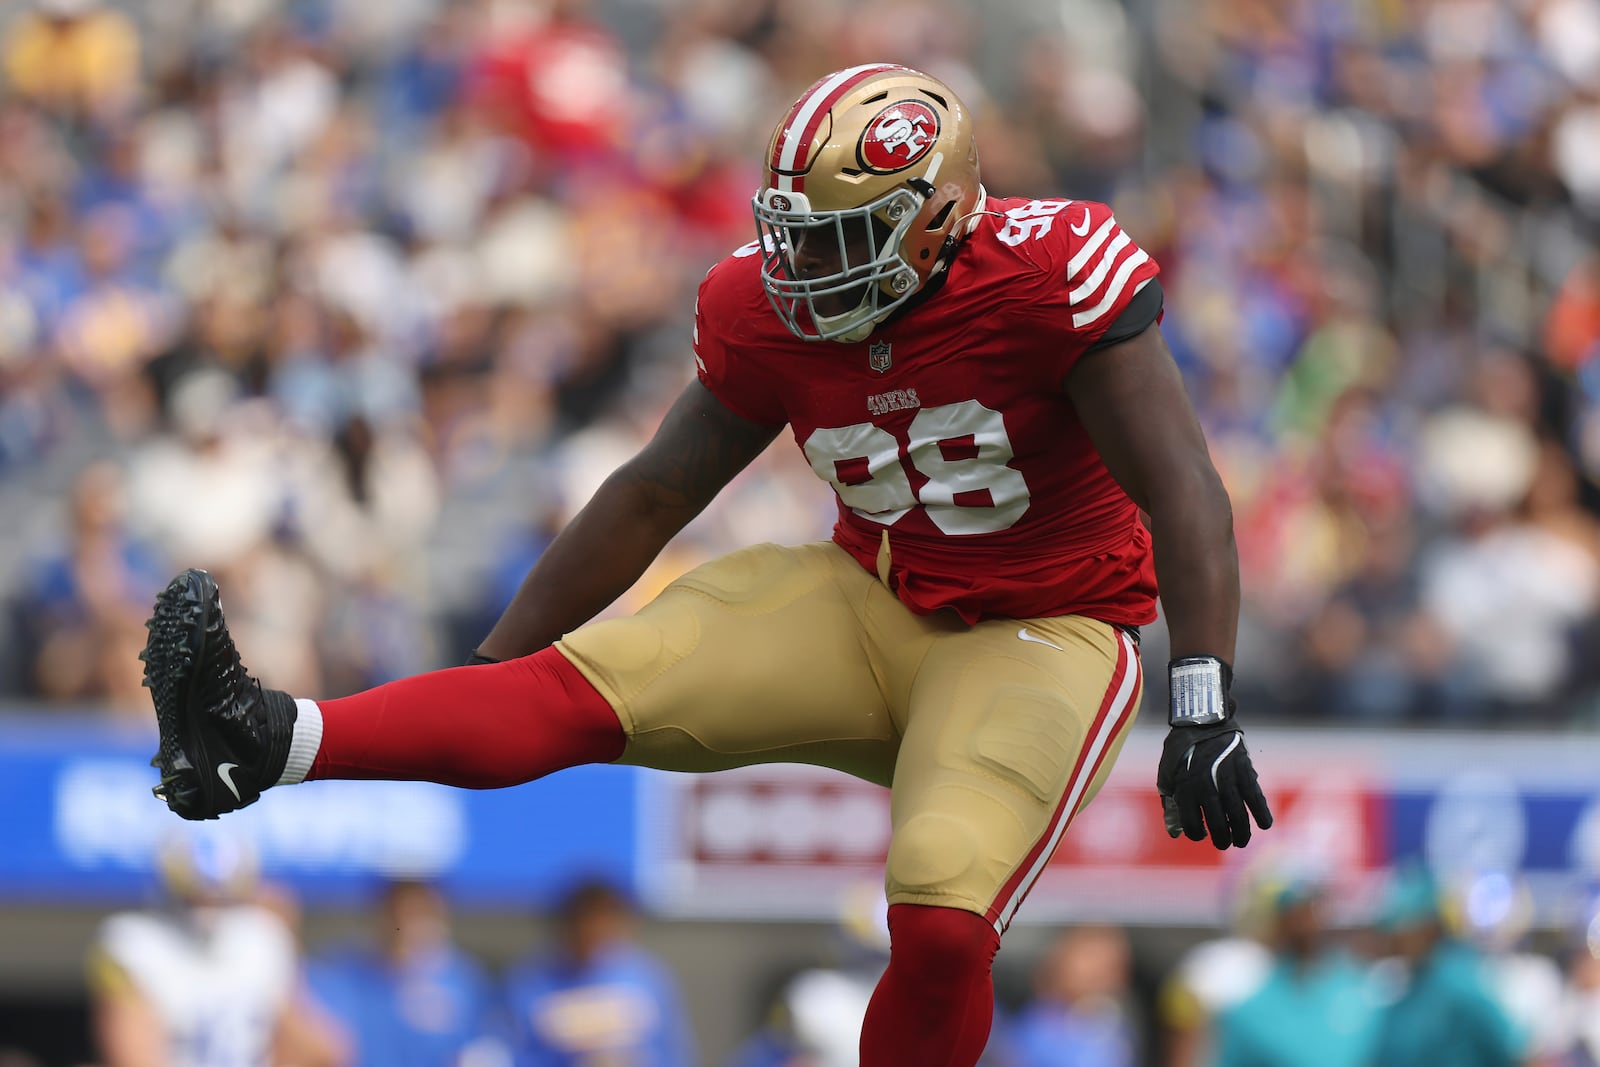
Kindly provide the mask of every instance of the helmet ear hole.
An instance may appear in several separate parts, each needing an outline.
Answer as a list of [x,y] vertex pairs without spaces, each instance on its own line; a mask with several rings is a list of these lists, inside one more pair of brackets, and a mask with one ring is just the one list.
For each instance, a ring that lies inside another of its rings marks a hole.
[[938,231],[943,228],[956,205],[956,200],[951,200],[942,207],[927,224],[925,229],[930,232]]

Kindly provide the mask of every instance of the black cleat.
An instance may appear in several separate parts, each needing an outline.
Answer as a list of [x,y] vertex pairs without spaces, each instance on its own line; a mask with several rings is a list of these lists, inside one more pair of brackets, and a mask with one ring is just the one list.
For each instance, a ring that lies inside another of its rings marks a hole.
[[161,744],[152,762],[161,772],[161,783],[153,790],[177,815],[189,820],[210,819],[253,803],[264,789],[279,781],[287,759],[297,710],[291,697],[279,690],[266,689],[246,673],[226,626],[216,583],[207,571],[191,568],[175,578],[157,598],[144,651],[145,684],[152,692]]

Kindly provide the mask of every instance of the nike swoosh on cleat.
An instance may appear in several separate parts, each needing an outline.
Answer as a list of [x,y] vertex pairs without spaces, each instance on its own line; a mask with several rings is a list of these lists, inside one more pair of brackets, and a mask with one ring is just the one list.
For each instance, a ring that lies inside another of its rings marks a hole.
[[1018,635],[1019,639],[1026,642],[1042,644],[1060,651],[1066,651],[1062,647],[1047,640],[1031,635],[1025,627],[1018,630]]
[[232,779],[232,772],[239,766],[235,763],[227,762],[218,765],[215,772],[236,799],[242,802],[242,798]]
[[1069,229],[1075,234],[1079,236],[1085,236],[1089,232],[1091,215],[1090,211],[1086,207],[1081,227],[1069,224]]

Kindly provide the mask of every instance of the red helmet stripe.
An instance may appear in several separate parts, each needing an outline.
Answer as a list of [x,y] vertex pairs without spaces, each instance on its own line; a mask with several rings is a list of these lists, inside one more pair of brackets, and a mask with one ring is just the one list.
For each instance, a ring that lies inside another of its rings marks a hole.
[[894,64],[868,64],[839,71],[818,82],[798,99],[787,115],[774,144],[769,164],[773,186],[784,191],[803,191],[804,176],[791,176],[782,172],[792,172],[805,162],[801,154],[806,151],[829,110],[844,94],[874,74],[889,70],[904,69]]

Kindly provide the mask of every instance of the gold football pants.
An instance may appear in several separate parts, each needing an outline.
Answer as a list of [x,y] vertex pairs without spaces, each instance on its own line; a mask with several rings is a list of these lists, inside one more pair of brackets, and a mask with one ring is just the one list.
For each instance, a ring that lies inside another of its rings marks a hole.
[[969,628],[951,613],[916,616],[838,545],[821,543],[795,547],[758,545],[705,564],[681,578],[634,616],[595,623],[566,636],[558,646],[615,708],[629,740],[620,762],[676,771],[710,771],[772,761],[825,765],[891,788],[892,829],[885,884],[890,902],[949,906],[984,914],[1002,932],[1054,850],[1071,818],[1101,787],[1137,711],[1141,676],[1136,646],[1126,632],[1081,616],[985,621]]

